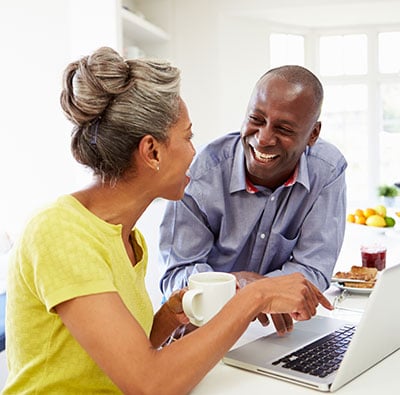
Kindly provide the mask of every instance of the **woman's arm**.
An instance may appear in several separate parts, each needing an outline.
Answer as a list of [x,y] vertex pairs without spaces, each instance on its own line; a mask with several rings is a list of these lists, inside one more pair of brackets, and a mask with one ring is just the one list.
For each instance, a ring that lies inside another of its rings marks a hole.
[[161,388],[164,395],[187,394],[223,356],[242,334],[255,316],[260,312],[270,313],[283,312],[291,314],[294,319],[301,320],[308,319],[316,314],[316,307],[319,303],[330,309],[330,304],[320,292],[299,273],[272,279],[268,278],[253,282],[238,292],[212,320],[202,327],[168,346],[158,350],[154,347],[138,323],[125,306],[118,294],[114,292],[98,294],[80,297],[64,302],[56,307],[57,312],[71,333],[99,366],[125,394],[158,394]]

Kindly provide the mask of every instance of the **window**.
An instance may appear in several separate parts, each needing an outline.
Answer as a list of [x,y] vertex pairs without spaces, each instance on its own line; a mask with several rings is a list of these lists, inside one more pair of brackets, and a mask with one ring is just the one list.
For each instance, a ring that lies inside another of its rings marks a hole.
[[322,76],[347,75],[359,75],[367,73],[367,37],[363,34],[351,34],[353,35],[333,36],[322,36],[320,39],[320,57],[319,61],[320,65],[320,72]]
[[[283,34],[270,34],[271,67],[281,64],[290,63],[303,64],[297,59],[303,59],[305,65],[318,75],[324,85],[325,97],[321,116],[322,124],[321,137],[335,144],[344,154],[349,164],[347,172],[348,196],[349,202],[366,202],[373,203],[373,199],[377,199],[377,188],[381,183],[392,184],[400,181],[400,125],[400,50],[400,31],[381,31],[371,27],[363,31],[341,32],[315,31],[303,35]],[[307,56],[301,57],[300,51],[304,51],[307,46]]]
[[400,108],[399,104],[400,92],[400,53],[398,49],[400,46],[400,31],[395,32],[383,32],[378,35],[378,47],[380,80],[381,80],[379,93],[380,103],[380,117],[381,121],[379,137],[380,161],[379,174],[381,183],[391,184],[400,181],[400,161],[399,157],[400,137]]
[[323,107],[323,113],[321,117],[322,125],[321,136],[325,139],[332,142],[341,149],[348,162],[347,180],[352,182],[348,182],[348,196],[367,195],[368,173],[365,171],[368,166],[368,157],[366,154],[368,151],[368,130],[367,126],[368,122],[367,111],[368,107],[367,92],[367,86],[364,84],[351,84],[343,85],[325,85],[325,97]]
[[[369,174],[366,170],[368,166],[368,81],[366,77],[368,69],[367,54],[367,36],[363,34],[351,34],[347,35],[339,35],[321,36],[319,42],[319,56],[320,73],[325,89],[325,97],[321,119],[323,123],[322,136],[339,147],[345,156],[349,165],[347,173],[348,187],[348,197],[368,196],[368,182]],[[355,84],[353,79],[357,76],[361,76],[361,83]]]
[[294,64],[304,66],[304,37],[300,35],[286,34],[270,34],[270,57],[271,67],[277,67],[286,64]]
[[382,130],[389,133],[400,133],[400,83],[394,83],[390,84],[386,83],[381,84],[381,89],[382,115],[382,122],[383,120]]
[[379,52],[378,56],[379,62],[379,71],[382,73],[400,73],[400,32],[385,32],[379,34]]
[[380,153],[380,177],[381,183],[392,184],[400,181],[400,108],[399,104],[400,100],[400,83],[383,83],[380,87],[382,127],[381,128],[379,137]]

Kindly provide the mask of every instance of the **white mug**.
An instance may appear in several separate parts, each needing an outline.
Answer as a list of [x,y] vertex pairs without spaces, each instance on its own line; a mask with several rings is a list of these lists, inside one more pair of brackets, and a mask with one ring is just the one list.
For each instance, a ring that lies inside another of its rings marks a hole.
[[202,326],[211,319],[214,315],[218,313],[228,300],[234,296],[236,291],[236,277],[232,274],[224,272],[203,272],[190,275],[188,282],[188,291],[184,294],[182,302],[184,311],[191,323],[197,326]]

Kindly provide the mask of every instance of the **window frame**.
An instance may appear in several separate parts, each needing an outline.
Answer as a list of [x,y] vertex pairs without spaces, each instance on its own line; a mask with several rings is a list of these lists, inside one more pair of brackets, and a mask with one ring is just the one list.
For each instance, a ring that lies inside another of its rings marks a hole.
[[[388,25],[370,26],[365,25],[331,28],[305,29],[291,26],[277,25],[271,26],[268,33],[268,43],[270,34],[278,33],[283,34],[296,34],[304,36],[304,46],[305,50],[304,59],[304,66],[314,71],[321,81],[324,86],[333,84],[344,85],[357,83],[366,84],[368,94],[367,117],[367,156],[375,159],[366,161],[368,167],[366,170],[370,181],[367,187],[367,195],[364,200],[374,201],[377,197],[377,188],[381,184],[380,175],[380,166],[376,166],[377,160],[380,161],[380,132],[382,128],[381,122],[382,118],[382,110],[380,106],[380,85],[383,83],[389,84],[393,83],[396,84],[400,83],[400,73],[390,73],[384,74],[379,72],[378,51],[378,34],[386,32],[400,31],[400,24],[392,24]],[[319,62],[319,39],[321,36],[338,35],[347,35],[350,34],[365,34],[367,37],[367,74],[361,75],[321,76]],[[268,55],[271,49],[268,47]]]

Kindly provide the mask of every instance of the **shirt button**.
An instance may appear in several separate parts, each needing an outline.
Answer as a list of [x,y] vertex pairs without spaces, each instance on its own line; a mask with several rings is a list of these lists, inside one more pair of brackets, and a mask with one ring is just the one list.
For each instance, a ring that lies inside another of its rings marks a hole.
[[265,233],[262,233],[260,236],[261,239],[265,239],[266,236]]
[[273,201],[275,200],[275,197],[273,196],[271,196],[270,200]]

